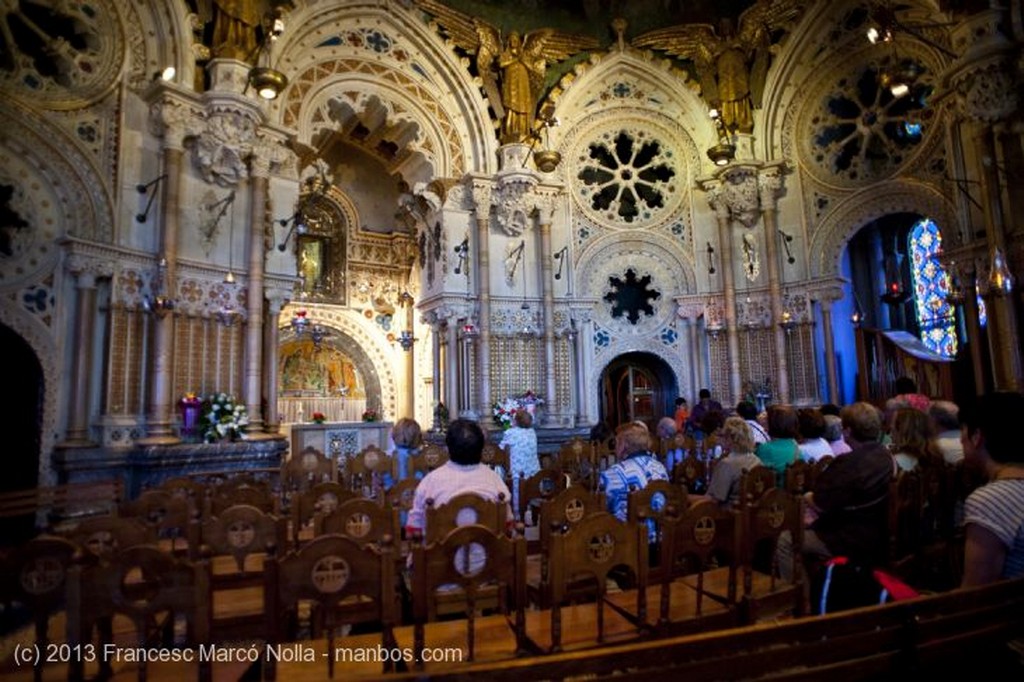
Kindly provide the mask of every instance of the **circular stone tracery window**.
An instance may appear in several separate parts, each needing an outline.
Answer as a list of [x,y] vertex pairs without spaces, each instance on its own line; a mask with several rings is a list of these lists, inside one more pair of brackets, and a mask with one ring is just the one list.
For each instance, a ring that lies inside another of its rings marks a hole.
[[[800,135],[800,144],[804,147],[802,157],[823,181],[848,185],[861,185],[888,177],[897,171],[919,147],[930,129],[934,111],[926,105],[934,89],[932,72],[917,58],[889,55],[864,62],[854,72],[836,79],[830,86],[823,83],[811,91],[827,93],[818,99],[810,98],[805,106],[806,135]],[[895,83],[909,83],[907,92],[897,97],[892,88]]]
[[125,49],[119,16],[108,0],[68,1],[42,0],[7,0],[0,4],[0,82],[5,90],[51,108],[70,109],[85,106],[106,93],[117,81]]
[[680,200],[679,185],[677,181],[681,174],[676,167],[675,155],[665,139],[657,137],[650,129],[616,126],[578,145],[575,154],[577,171],[574,179],[581,208],[597,222],[631,228],[644,227],[668,218]]

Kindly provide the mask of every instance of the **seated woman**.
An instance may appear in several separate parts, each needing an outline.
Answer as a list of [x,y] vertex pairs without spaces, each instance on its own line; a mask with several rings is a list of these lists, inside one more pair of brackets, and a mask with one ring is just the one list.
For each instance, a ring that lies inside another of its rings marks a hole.
[[928,415],[914,408],[900,408],[895,413],[892,421],[891,442],[890,449],[900,470],[905,471],[913,471],[920,467],[937,466],[943,463],[943,457],[934,443],[931,433],[931,425]]
[[801,440],[799,444],[800,456],[804,461],[813,462],[825,456],[835,456],[831,447],[824,437],[826,426],[824,417],[819,410],[812,408],[803,408],[798,411],[798,421]]
[[984,471],[988,483],[972,492],[968,497],[965,506],[965,522],[966,533],[963,587],[974,586],[1024,575],[1024,451],[1019,444],[1019,427],[1015,422],[1024,412],[1024,394],[1005,392],[986,395],[977,401],[966,404],[960,412],[965,462]]
[[663,447],[664,453],[664,463],[667,471],[671,472],[675,464],[683,459],[685,455],[685,451],[681,448],[674,447],[672,442],[678,432],[676,427],[676,423],[674,419],[670,417],[663,417],[658,423],[656,427],[656,433]]
[[737,505],[740,497],[739,487],[741,478],[744,472],[763,463],[754,453],[755,444],[752,431],[748,423],[740,417],[728,417],[720,431],[719,438],[723,448],[728,454],[717,462],[708,489],[707,496],[724,505]]
[[422,432],[418,422],[410,418],[401,418],[393,426],[390,437],[393,445],[393,455],[395,462],[396,479],[392,481],[389,473],[385,473],[383,483],[385,488],[389,488],[395,483],[409,477],[409,460],[417,454],[422,444]]
[[772,440],[766,443],[761,443],[756,450],[757,455],[764,465],[775,471],[780,485],[783,478],[786,466],[799,458],[799,450],[796,440],[798,433],[798,416],[796,410],[790,406],[780,405],[770,405],[767,410],[768,420],[768,433]]

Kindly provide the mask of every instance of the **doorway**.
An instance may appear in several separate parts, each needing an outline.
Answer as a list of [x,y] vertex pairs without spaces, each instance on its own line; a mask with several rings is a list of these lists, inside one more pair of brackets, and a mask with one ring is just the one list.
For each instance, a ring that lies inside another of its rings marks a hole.
[[620,424],[639,419],[647,424],[652,434],[659,419],[672,414],[678,390],[676,378],[669,365],[662,359],[652,354],[643,352],[625,353],[611,361],[602,374],[601,381],[601,420],[614,430]]
[[[0,493],[37,488],[40,459],[41,434],[44,400],[44,382],[42,368],[35,353],[22,337],[6,326],[0,324],[0,348],[4,348],[6,365],[5,369],[7,390],[10,395],[21,396],[16,400],[9,400],[6,416],[8,427],[5,433],[5,450],[10,456],[6,458],[3,479],[0,483]],[[8,540],[15,537],[29,537],[35,522],[34,517],[20,517],[8,520],[0,526]]]

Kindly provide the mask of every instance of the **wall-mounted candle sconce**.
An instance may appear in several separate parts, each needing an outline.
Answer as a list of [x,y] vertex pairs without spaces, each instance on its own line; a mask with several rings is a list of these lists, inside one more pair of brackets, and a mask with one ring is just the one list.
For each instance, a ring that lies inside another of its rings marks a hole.
[[790,246],[790,244],[793,240],[793,236],[780,229],[777,231],[782,238],[782,242],[787,258],[787,262],[791,265],[795,263],[795,258],[792,253]]
[[166,174],[162,174],[153,180],[147,183],[141,183],[136,185],[136,191],[140,194],[148,194],[146,205],[142,213],[136,214],[135,218],[138,223],[144,223],[147,219],[155,199],[156,195],[156,190],[162,180],[166,178]]
[[563,268],[568,254],[568,246],[566,245],[552,256],[553,258],[558,261],[558,268],[554,276],[554,280],[560,280],[562,275]]
[[710,242],[707,242],[706,252],[707,256],[707,266],[709,275],[714,275],[716,271],[713,258],[715,251]]

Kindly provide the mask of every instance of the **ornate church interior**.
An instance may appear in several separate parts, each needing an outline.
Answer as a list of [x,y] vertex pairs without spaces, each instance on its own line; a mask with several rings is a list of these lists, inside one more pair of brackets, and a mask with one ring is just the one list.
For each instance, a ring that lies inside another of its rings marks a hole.
[[[387,449],[392,424],[414,418],[434,445],[456,417],[478,420],[495,443],[501,434],[500,411],[529,403],[542,453],[556,453],[572,439],[589,442],[592,428],[672,416],[678,396],[695,405],[703,388],[724,406],[883,404],[909,376],[923,395],[964,405],[989,392],[1023,390],[1024,128],[1020,87],[1024,73],[1024,7],[1020,0],[568,0],[10,0],[0,12],[0,336],[11,373],[7,460],[0,496],[114,482],[125,504],[169,479],[249,471],[282,471],[308,449],[338,466],[369,448]],[[12,537],[28,538],[41,516],[11,526]]]

